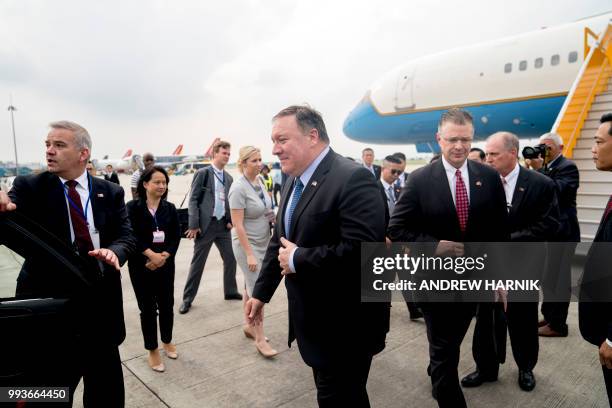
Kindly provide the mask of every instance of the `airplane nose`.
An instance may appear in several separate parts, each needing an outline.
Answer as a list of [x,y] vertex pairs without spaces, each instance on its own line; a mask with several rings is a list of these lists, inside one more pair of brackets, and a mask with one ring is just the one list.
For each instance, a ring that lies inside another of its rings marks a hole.
[[376,122],[376,118],[378,115],[374,109],[370,100],[368,92],[351,111],[345,120],[343,126],[343,131],[345,135],[351,139],[358,141],[367,141],[368,136],[371,136],[373,131],[372,124]]

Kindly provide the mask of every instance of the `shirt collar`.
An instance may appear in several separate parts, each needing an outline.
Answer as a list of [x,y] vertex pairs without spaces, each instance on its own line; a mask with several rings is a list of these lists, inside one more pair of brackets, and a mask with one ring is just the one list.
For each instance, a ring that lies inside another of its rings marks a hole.
[[520,171],[520,167],[518,163],[518,161],[515,165],[514,169],[507,175],[504,177],[502,176],[506,181],[508,184],[515,179],[518,178],[518,175]]
[[[89,189],[89,180],[87,170],[85,170],[79,177],[74,180],[84,189],[87,190]],[[69,180],[59,177],[63,185]]]
[[324,150],[320,153],[299,177],[303,185],[306,186],[317,168],[325,156],[326,156],[330,149],[329,145],[327,145]]
[[215,172],[216,171],[219,174],[223,174],[223,170],[218,169],[212,162],[211,165],[211,166]]
[[[444,167],[447,173],[452,173],[450,174],[455,175],[457,168],[456,168],[449,163],[448,162],[442,154],[441,159]],[[462,174],[466,172],[467,172],[467,160],[468,162],[467,158],[459,169],[460,170]]]
[[380,180],[385,190],[385,191],[389,189],[388,188],[392,186],[392,184],[387,183],[382,177]]
[[554,163],[559,161],[560,157],[562,157],[562,154],[559,154],[557,157],[548,163],[548,166],[551,167]]

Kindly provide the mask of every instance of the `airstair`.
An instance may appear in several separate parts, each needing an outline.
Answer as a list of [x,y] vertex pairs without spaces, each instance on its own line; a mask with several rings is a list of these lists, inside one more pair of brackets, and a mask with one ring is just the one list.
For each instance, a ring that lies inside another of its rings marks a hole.
[[[595,132],[599,126],[599,120],[604,113],[612,112],[612,22],[598,38],[591,30],[585,28],[585,60],[560,112],[552,130],[560,135],[564,142],[564,155],[575,161],[580,173],[580,185],[577,197],[577,209],[582,242],[589,242],[593,240],[608,199],[612,191],[612,172],[597,171],[592,158],[591,149]],[[589,47],[588,41],[590,37],[598,40]]]

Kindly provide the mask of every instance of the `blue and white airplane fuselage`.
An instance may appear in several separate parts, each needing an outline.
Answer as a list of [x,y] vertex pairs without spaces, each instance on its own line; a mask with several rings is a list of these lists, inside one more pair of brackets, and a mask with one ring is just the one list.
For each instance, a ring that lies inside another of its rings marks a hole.
[[464,107],[474,116],[475,140],[482,140],[494,132],[502,130],[513,132],[522,138],[535,138],[550,130],[581,67],[584,57],[584,32],[585,26],[599,34],[612,18],[612,12],[563,25],[464,48],[447,51],[415,59],[387,73],[373,84],[364,97],[350,113],[343,126],[344,133],[350,138],[357,141],[382,144],[416,144],[418,151],[425,152],[437,149],[435,134],[441,113],[451,107]]

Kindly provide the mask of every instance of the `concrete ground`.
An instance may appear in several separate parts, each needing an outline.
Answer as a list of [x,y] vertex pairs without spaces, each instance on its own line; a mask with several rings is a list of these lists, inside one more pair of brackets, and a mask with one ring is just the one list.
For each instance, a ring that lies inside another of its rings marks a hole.
[[[265,330],[270,342],[281,354],[269,361],[258,354],[252,341],[242,334],[242,302],[223,300],[221,259],[217,250],[213,247],[205,269],[200,290],[189,313],[185,315],[175,314],[174,338],[179,354],[178,360],[164,359],[166,373],[154,373],[148,366],[139,323],[139,313],[126,266],[122,272],[127,337],[120,349],[124,372],[127,407],[316,407],[316,392],[311,371],[302,361],[295,342],[292,349],[287,347],[287,303],[284,285],[280,286],[271,303],[266,306]],[[537,387],[530,393],[521,391],[517,384],[517,369],[508,346],[508,361],[501,367],[499,381],[464,391],[469,407],[607,407],[607,399],[596,348],[585,342],[578,332],[576,303],[572,303],[569,316],[570,334],[567,338],[541,339],[539,361],[535,369]],[[431,396],[431,386],[426,371],[428,360],[428,346],[424,321],[411,322],[404,303],[393,303],[391,329],[388,335],[386,349],[373,360],[368,387],[372,407],[437,407]],[[179,306],[192,252],[193,242],[183,239],[177,257],[175,291],[175,311]],[[463,344],[459,371],[461,377],[475,369],[471,352],[472,326]],[[190,176],[172,178],[170,200],[178,204],[189,185]],[[346,342],[350,343],[358,333],[357,327],[353,333],[347,333]],[[79,388],[74,406],[81,407],[81,392]],[[237,270],[239,288],[243,285],[242,272]],[[122,184],[127,187],[127,177],[122,175]]]

